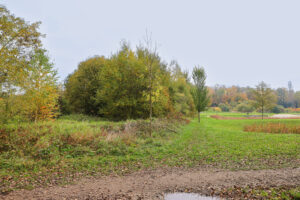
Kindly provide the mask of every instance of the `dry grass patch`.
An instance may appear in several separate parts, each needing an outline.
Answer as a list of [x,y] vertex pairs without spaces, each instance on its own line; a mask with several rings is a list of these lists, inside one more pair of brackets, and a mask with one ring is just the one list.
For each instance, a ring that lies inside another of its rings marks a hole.
[[280,133],[289,134],[287,133],[294,134],[300,134],[300,126],[290,125],[282,123],[268,123],[266,124],[256,124],[248,125],[244,127],[244,131],[249,132],[258,132],[271,133],[282,134]]

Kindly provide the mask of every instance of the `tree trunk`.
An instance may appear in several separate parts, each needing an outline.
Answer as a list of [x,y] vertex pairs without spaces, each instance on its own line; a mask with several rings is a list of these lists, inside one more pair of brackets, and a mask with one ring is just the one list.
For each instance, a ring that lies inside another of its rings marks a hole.
[[262,120],[264,119],[264,115],[263,117],[264,113],[264,108],[262,106]]
[[150,104],[150,117],[149,115],[150,119],[150,136],[152,136],[152,67],[151,63],[149,67],[150,69],[150,100],[149,98]]
[[200,112],[198,112],[198,121],[200,124]]

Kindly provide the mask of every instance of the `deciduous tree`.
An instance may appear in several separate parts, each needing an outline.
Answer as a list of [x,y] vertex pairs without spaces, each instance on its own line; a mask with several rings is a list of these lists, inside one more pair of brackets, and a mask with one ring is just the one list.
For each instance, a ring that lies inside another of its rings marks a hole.
[[52,119],[57,116],[58,112],[58,106],[57,102],[58,98],[57,77],[57,72],[53,69],[53,65],[50,61],[48,56],[46,55],[46,51],[41,49],[36,51],[32,57],[29,64],[29,70],[25,80],[21,87],[24,92],[23,97],[25,101],[23,102],[24,106],[25,115],[30,119],[35,121],[42,120]]
[[277,101],[278,105],[285,106],[283,107],[287,107],[288,101],[287,103],[288,99],[288,92],[286,88],[278,88],[276,91],[277,97]]
[[299,108],[300,106],[300,91],[297,91],[295,94],[295,102],[296,108]]
[[41,37],[43,36],[38,30],[40,22],[32,23],[27,22],[23,19],[15,16],[8,11],[4,6],[0,6],[0,78],[1,118],[6,120],[22,116],[26,116],[33,120],[44,119],[53,117],[56,109],[56,102],[55,73],[49,60],[42,48]]
[[262,82],[257,85],[255,90],[254,88],[253,91],[253,95],[255,100],[253,104],[254,106],[255,107],[260,110],[262,115],[262,120],[264,117],[264,112],[268,109],[269,109],[275,104],[276,100],[274,93],[271,88],[268,87],[266,83],[262,81]]
[[198,113],[198,120],[200,123],[200,112],[204,111],[206,108],[209,102],[208,90],[206,86],[206,75],[205,71],[203,67],[194,67],[192,75],[192,77],[194,81],[194,87],[192,90],[192,94],[194,101],[195,106]]
[[36,49],[41,48],[41,36],[43,35],[36,30],[39,28],[40,22],[32,23],[27,22],[23,19],[15,16],[8,11],[5,7],[0,5],[0,70],[0,83],[2,87],[9,85],[14,86],[20,84],[24,77],[24,72],[26,72],[29,62]]
[[252,104],[248,102],[244,102],[240,104],[236,107],[236,108],[238,112],[248,113],[246,114],[248,115],[251,111],[252,113],[255,109]]
[[104,106],[99,102],[97,102],[96,95],[98,90],[102,89],[101,78],[103,78],[101,75],[101,70],[105,68],[109,64],[106,58],[98,56],[95,56],[84,61],[79,64],[77,70],[68,76],[65,82],[65,93],[66,101],[69,103],[71,112],[76,113],[81,113],[91,115],[97,115],[101,106]]
[[188,73],[182,72],[180,65],[175,61],[170,62],[171,74],[171,80],[169,88],[171,101],[174,108],[174,112],[184,114],[182,115],[189,116],[194,116],[196,110],[193,102],[193,98],[191,94],[191,87],[192,87],[189,81]]

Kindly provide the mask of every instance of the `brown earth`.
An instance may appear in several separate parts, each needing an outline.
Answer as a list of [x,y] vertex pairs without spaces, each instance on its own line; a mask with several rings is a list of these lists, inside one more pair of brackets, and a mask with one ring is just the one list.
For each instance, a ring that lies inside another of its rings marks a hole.
[[297,118],[298,119],[299,118],[300,120],[300,116],[299,115],[291,114],[278,114],[274,115],[270,118],[281,119],[286,119]]
[[170,169],[163,169],[143,171],[137,172],[123,176],[106,176],[91,178],[85,178],[73,185],[46,187],[48,188],[39,188],[32,190],[21,190],[15,191],[7,195],[0,195],[0,199],[14,199],[18,200],[31,199],[75,199],[79,200],[84,199],[162,199],[165,192],[182,191],[194,192],[205,195],[210,195],[219,190],[232,187],[243,187],[247,186],[252,187],[281,187],[279,186],[291,187],[300,186],[300,168],[294,168],[271,170],[232,171],[202,168],[185,169],[181,168],[174,168]]

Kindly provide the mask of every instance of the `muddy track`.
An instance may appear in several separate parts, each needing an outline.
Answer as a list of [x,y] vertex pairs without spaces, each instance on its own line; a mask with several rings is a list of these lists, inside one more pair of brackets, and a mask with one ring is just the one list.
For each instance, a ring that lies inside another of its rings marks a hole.
[[204,194],[208,194],[208,190],[212,188],[216,189],[221,188],[225,188],[237,186],[241,187],[246,186],[261,186],[266,187],[289,186],[300,186],[300,168],[271,170],[243,171],[230,171],[211,169],[200,168],[188,169],[182,169],[174,168],[172,169],[162,169],[150,171],[142,171],[123,176],[107,176],[95,178],[85,178],[73,185],[48,187],[49,188],[38,188],[30,191],[26,190],[21,190],[13,192],[5,196],[0,196],[0,199],[78,199],[76,200],[87,199],[163,199],[163,193],[167,191],[182,191],[187,190]]

